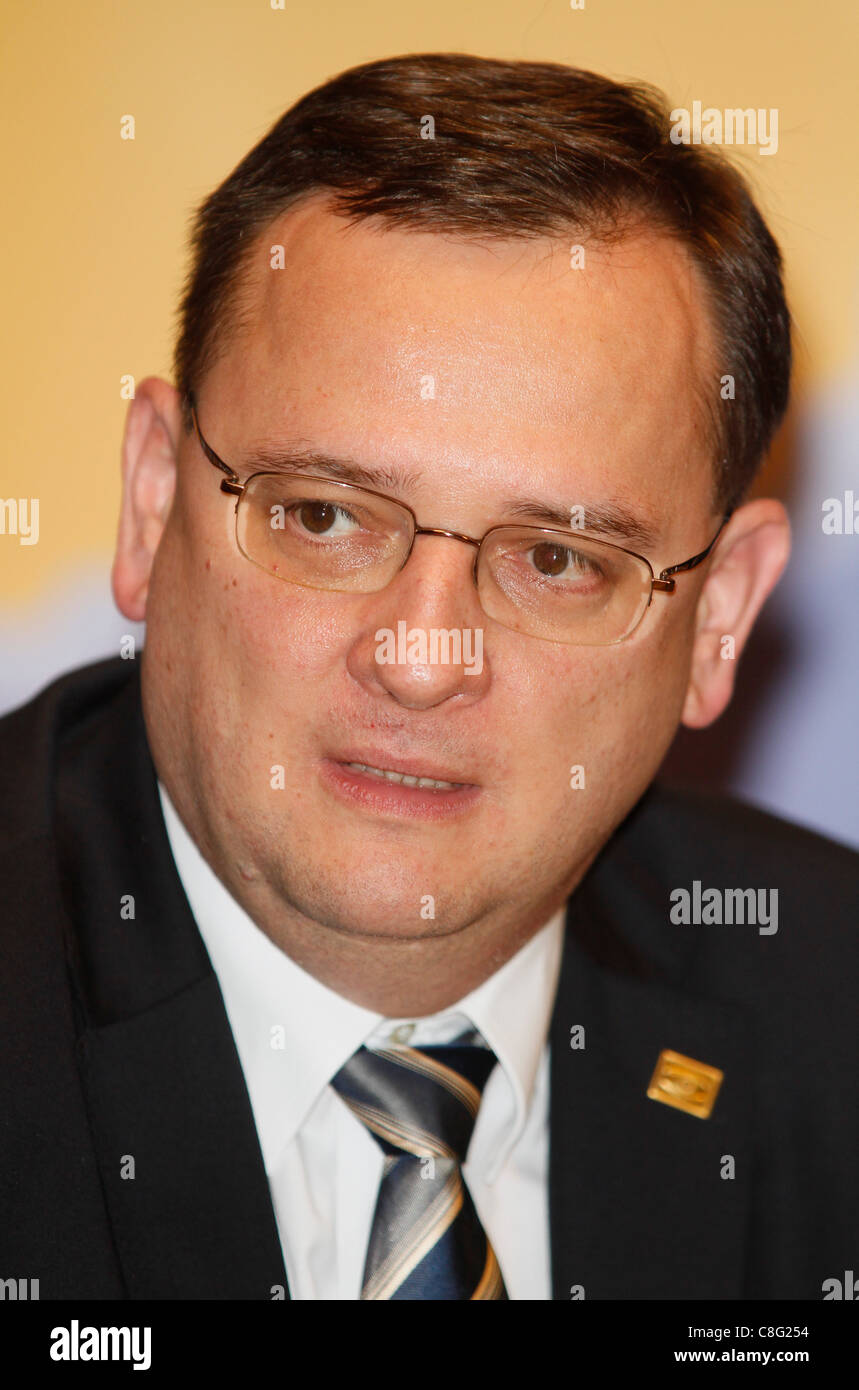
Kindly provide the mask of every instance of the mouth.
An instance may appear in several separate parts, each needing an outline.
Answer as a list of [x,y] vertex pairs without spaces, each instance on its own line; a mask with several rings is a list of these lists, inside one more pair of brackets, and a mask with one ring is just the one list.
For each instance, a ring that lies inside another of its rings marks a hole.
[[454,769],[442,767],[423,760],[403,760],[379,753],[362,757],[324,758],[321,765],[322,779],[338,800],[360,805],[365,810],[388,816],[424,819],[441,819],[462,814],[481,796],[481,786],[452,776]]
[[347,768],[400,785],[409,786],[415,786],[437,790],[448,791],[470,784],[436,779],[422,775],[410,775],[387,768],[380,768],[355,762],[349,762],[342,765]]

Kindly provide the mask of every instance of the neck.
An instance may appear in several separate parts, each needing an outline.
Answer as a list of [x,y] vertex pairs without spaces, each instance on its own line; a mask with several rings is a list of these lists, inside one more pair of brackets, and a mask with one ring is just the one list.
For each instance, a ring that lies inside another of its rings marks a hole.
[[504,905],[490,910],[442,935],[431,922],[432,933],[407,938],[369,933],[335,918],[310,917],[263,880],[245,881],[230,863],[220,863],[203,850],[215,873],[256,924],[294,962],[327,987],[360,1006],[389,1017],[423,1017],[450,1007],[482,984],[528,943],[565,903],[595,857],[595,851],[561,883],[528,905]]

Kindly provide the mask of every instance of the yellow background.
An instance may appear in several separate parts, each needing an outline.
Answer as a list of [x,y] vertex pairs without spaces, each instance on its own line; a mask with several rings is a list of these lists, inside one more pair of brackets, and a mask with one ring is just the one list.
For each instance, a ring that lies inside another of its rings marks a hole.
[[[589,0],[580,12],[566,0],[467,0],[407,4],[400,0],[288,0],[281,11],[265,0],[144,0],[87,0],[85,4],[18,2],[5,18],[0,76],[3,110],[5,331],[3,336],[0,497],[40,497],[40,540],[34,547],[0,535],[0,593],[8,606],[62,587],[80,567],[106,569],[112,549],[119,496],[119,452],[126,405],[120,397],[120,376],[169,375],[175,307],[185,268],[187,223],[191,212],[298,95],[354,63],[405,52],[442,50],[569,62],[620,78],[646,78],[665,89],[673,106],[778,108],[780,148],[771,158],[735,147],[735,156],[751,175],[774,233],[785,251],[800,349],[798,398],[840,373],[853,353],[856,322],[856,8],[854,0],[712,0]],[[120,140],[120,117],[135,116],[135,141]]]

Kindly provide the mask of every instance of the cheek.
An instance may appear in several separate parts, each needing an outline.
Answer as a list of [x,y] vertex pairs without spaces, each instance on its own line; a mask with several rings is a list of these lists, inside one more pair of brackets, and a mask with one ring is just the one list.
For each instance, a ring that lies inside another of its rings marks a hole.
[[614,679],[605,696],[606,713],[603,728],[602,757],[616,787],[628,789],[631,801],[637,799],[656,773],[676,733],[686,690],[688,666],[688,646],[684,635],[665,624],[645,639],[625,649],[613,673]]
[[571,768],[582,769],[585,784],[595,800],[623,807],[632,803],[651,780],[675,734],[685,693],[685,647],[659,630],[645,640],[609,648],[585,649],[561,658],[550,676],[545,672],[527,685],[527,705],[533,712],[530,722],[533,733],[527,753],[530,766],[537,764],[549,785],[556,784],[563,802],[570,784]]
[[231,645],[233,661],[239,661],[247,683],[252,681],[266,687],[303,682],[325,673],[340,659],[345,659],[349,639],[347,615],[343,613],[343,604],[322,593],[297,588],[270,578],[261,572],[258,577],[239,574],[240,584],[231,593],[224,626],[224,640]]

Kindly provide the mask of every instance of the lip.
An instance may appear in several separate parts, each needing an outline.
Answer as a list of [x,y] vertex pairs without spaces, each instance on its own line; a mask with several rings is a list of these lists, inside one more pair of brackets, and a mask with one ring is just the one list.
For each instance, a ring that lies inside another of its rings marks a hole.
[[453,782],[466,786],[477,785],[468,781],[456,770],[421,756],[412,758],[402,758],[378,748],[350,748],[331,755],[328,760],[340,764],[357,763],[410,776],[430,778],[434,780]]
[[395,818],[427,820],[444,820],[461,816],[472,808],[481,795],[480,785],[464,782],[449,790],[412,787],[391,782],[349,767],[347,763],[358,763],[417,777],[430,777],[436,780],[461,782],[461,778],[450,776],[452,771],[424,759],[402,759],[380,751],[381,750],[350,750],[336,758],[327,756],[320,762],[320,776],[323,783],[338,800],[372,813]]

